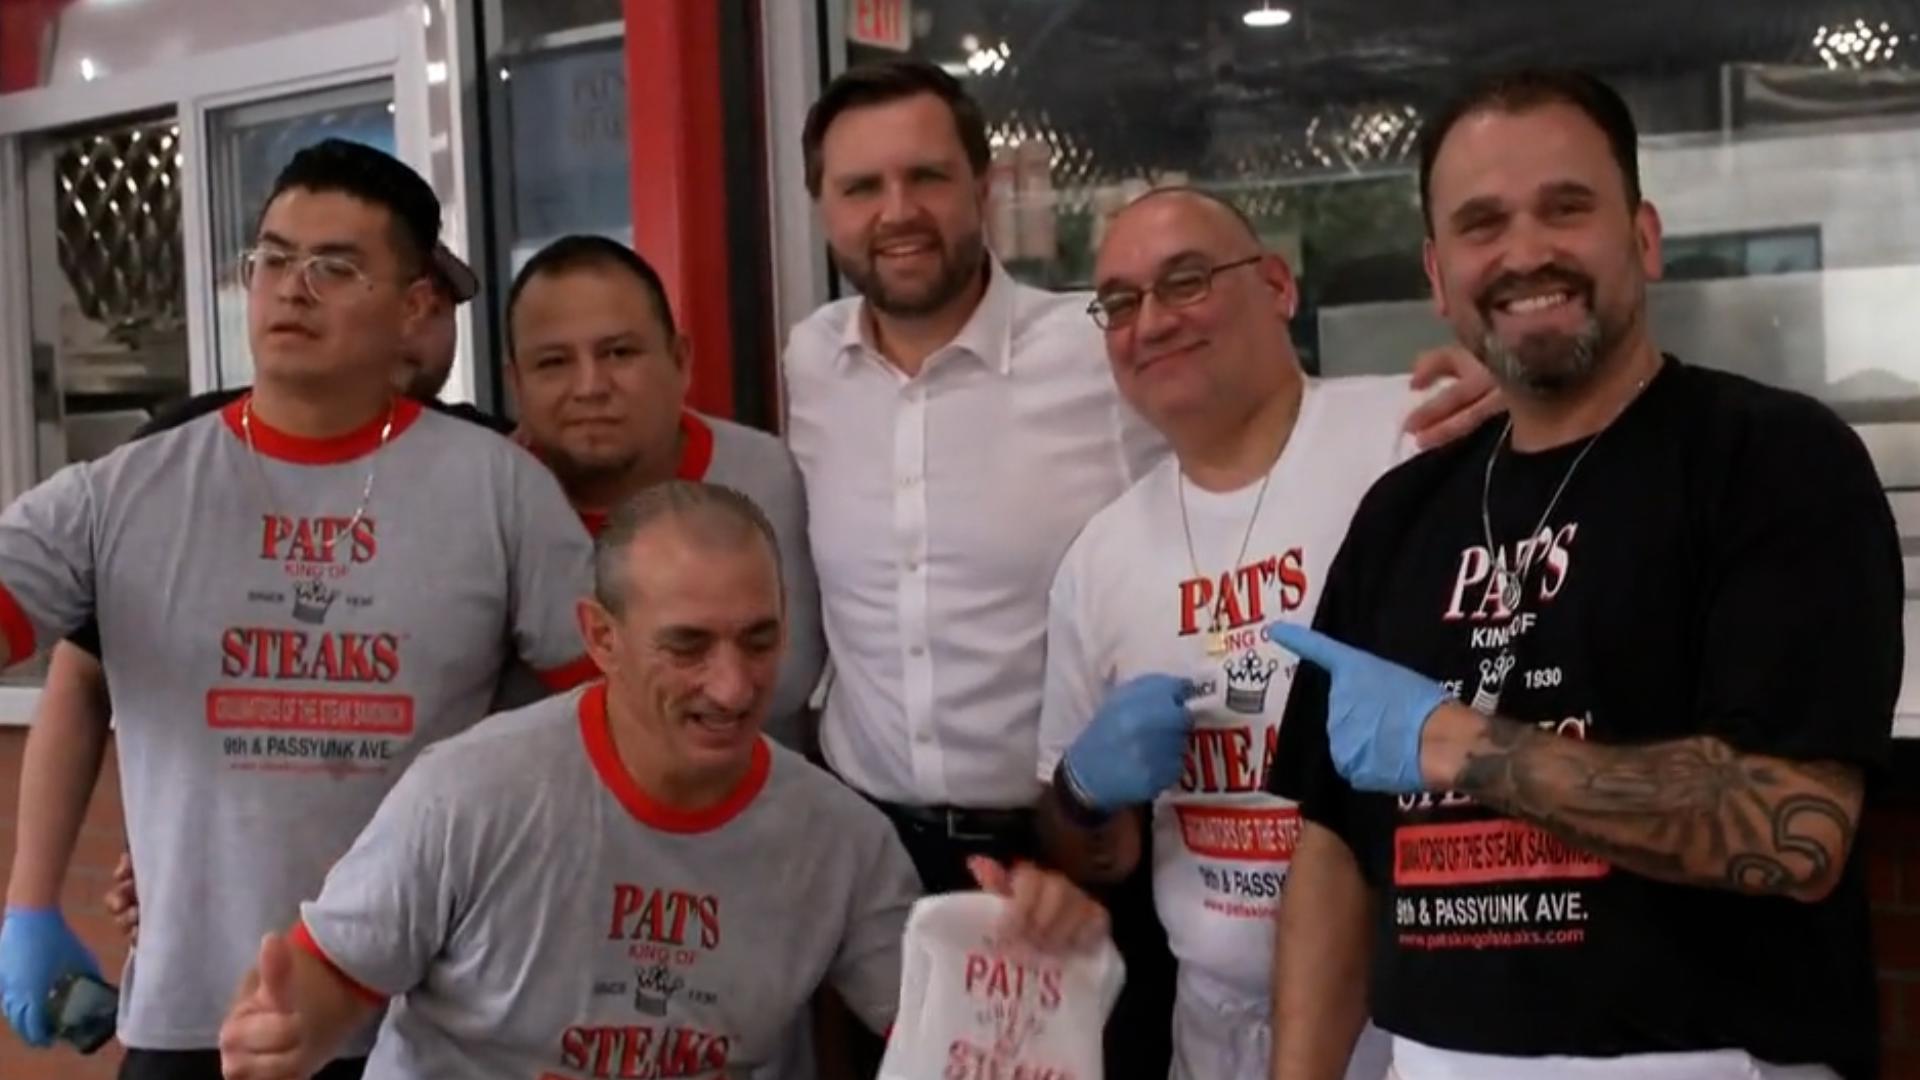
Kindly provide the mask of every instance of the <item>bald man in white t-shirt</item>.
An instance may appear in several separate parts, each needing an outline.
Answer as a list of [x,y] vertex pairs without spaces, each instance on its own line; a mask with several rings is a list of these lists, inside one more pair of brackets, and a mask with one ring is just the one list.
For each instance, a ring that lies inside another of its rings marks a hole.
[[[1178,964],[1172,1075],[1179,1080],[1254,1080],[1267,1075],[1273,917],[1298,825],[1297,808],[1262,789],[1295,662],[1260,636],[1270,621],[1310,622],[1321,583],[1359,500],[1377,477],[1415,450],[1404,423],[1421,401],[1402,378],[1320,380],[1305,376],[1286,329],[1299,297],[1290,269],[1230,205],[1194,190],[1152,192],[1114,217],[1096,262],[1096,311],[1120,393],[1165,437],[1175,452],[1091,520],[1064,557],[1050,593],[1047,671],[1040,726],[1039,779],[1052,785],[1042,801],[1042,834],[1049,852],[1083,882],[1124,880],[1147,851],[1143,826],[1150,826],[1155,906]],[[1349,1077],[1378,1080],[1385,1063],[1365,1040]]]

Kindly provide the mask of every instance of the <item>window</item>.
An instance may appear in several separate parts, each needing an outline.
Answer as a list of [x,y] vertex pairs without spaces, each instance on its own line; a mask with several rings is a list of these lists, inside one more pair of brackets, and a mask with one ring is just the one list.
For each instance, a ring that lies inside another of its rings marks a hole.
[[483,19],[482,98],[486,120],[487,169],[475,180],[491,188],[492,219],[485,224],[490,263],[476,266],[484,281],[496,284],[483,299],[492,308],[488,337],[499,360],[476,376],[484,400],[504,412],[508,403],[504,391],[504,302],[507,285],[522,264],[545,243],[569,233],[592,233],[630,242],[632,232],[629,181],[623,17],[621,0],[492,0]]
[[[918,0],[893,41],[961,76],[987,110],[995,151],[990,243],[1017,275],[1048,287],[1085,287],[1103,216],[1151,184],[1193,182],[1234,199],[1301,276],[1304,302],[1294,330],[1309,363],[1331,372],[1400,370],[1414,350],[1445,338],[1425,304],[1415,153],[1423,119],[1460,75],[1548,59],[1601,72],[1631,100],[1643,132],[1643,181],[1675,241],[1675,279],[1657,288],[1656,329],[1668,348],[1703,363],[1727,365],[1820,395],[1847,411],[1920,420],[1920,360],[1906,346],[1920,330],[1920,307],[1894,301],[1920,285],[1920,73],[1906,70],[1920,10],[1839,0],[1762,0],[1738,6],[1653,5],[1627,19],[1605,6],[1507,0],[1439,9],[1410,0],[1331,4],[1322,0],[1205,0],[1179,5],[1140,0],[1040,5],[1004,0]],[[889,54],[859,9],[895,5],[827,3],[852,61]]]
[[[1920,303],[1920,42],[1920,6],[1847,0],[1750,0],[1746,3],[1617,5],[1507,0],[1440,5],[1411,0],[1127,0],[1039,4],[1017,0],[821,0],[821,19],[841,34],[850,63],[909,50],[962,77],[987,113],[994,150],[989,242],[1015,275],[1050,288],[1085,287],[1105,215],[1153,184],[1192,183],[1232,199],[1294,267],[1304,294],[1293,332],[1309,367],[1330,374],[1403,371],[1416,351],[1449,338],[1428,307],[1422,265],[1416,142],[1425,119],[1460,77],[1537,62],[1575,66],[1603,75],[1629,100],[1640,126],[1642,186],[1665,220],[1668,277],[1649,294],[1656,340],[1691,362],[1731,369],[1823,398],[1854,424],[1873,452],[1909,550],[1920,555]],[[1920,644],[1900,708],[1905,731],[1920,737]],[[1920,591],[1910,593],[1908,641],[1920,638]],[[1906,571],[1920,590],[1920,557]]]
[[170,113],[109,121],[27,140],[26,156],[29,261],[39,271],[30,278],[35,477],[43,479],[68,463],[99,457],[116,446],[156,409],[187,395],[190,386],[183,274],[179,129]]

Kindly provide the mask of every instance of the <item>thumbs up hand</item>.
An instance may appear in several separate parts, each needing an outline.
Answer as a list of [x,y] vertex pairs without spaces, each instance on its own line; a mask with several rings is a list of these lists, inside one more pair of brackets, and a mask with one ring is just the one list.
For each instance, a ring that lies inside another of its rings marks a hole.
[[306,1080],[312,1071],[305,1060],[312,1057],[308,1026],[298,1010],[295,986],[295,949],[284,934],[268,934],[262,941],[255,969],[248,974],[220,1032],[219,1043],[223,1076],[228,1080]]

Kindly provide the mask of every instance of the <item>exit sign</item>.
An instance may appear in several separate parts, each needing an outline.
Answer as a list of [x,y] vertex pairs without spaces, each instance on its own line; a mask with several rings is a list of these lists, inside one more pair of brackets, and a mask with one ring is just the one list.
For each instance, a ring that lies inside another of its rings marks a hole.
[[901,52],[909,51],[912,39],[910,27],[911,9],[910,0],[848,0],[849,14],[849,39],[858,44]]

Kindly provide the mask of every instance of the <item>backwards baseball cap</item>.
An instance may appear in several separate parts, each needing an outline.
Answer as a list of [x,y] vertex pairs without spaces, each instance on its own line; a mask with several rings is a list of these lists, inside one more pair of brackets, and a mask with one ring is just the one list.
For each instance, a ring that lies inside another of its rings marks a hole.
[[469,265],[465,262],[442,242],[436,242],[430,261],[430,272],[437,284],[444,288],[456,303],[465,303],[478,294],[479,286],[477,277]]

